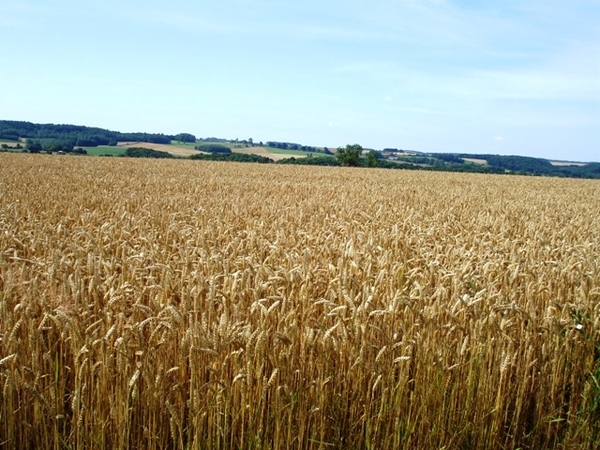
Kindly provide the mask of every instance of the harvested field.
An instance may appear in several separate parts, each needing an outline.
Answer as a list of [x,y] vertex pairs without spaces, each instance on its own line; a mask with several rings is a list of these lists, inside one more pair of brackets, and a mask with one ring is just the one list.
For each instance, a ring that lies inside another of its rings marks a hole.
[[140,147],[160,151],[167,152],[172,154],[176,156],[188,156],[200,153],[195,150],[176,146],[176,145],[161,144],[141,142],[119,142],[117,147],[128,148]]
[[488,164],[486,160],[485,159],[469,158],[463,158],[465,162],[470,162],[475,164],[486,165]]
[[600,440],[600,182],[587,180],[440,173],[117,158],[78,158],[6,153],[0,157],[0,446],[7,448],[113,448],[430,449],[491,449],[594,448]]
[[[141,142],[119,142],[118,147],[126,148],[141,147],[170,153],[176,156],[188,156],[206,152],[197,151],[197,150],[181,147],[174,145],[160,144]],[[266,157],[276,161],[291,157],[287,154],[279,154],[270,152],[264,147],[241,147],[237,148],[232,148],[232,152],[236,153],[253,154]],[[296,156],[297,158],[303,156]]]
[[233,153],[253,154],[266,157],[271,159],[277,161],[288,158],[292,156],[299,158],[305,157],[307,155],[294,155],[282,153],[278,153],[270,152],[267,148],[263,147],[249,147],[247,148],[242,147],[238,148],[232,148]]

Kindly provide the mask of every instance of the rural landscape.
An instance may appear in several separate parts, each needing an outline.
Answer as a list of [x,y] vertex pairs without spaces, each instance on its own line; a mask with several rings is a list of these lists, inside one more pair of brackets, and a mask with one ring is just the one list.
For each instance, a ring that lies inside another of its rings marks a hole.
[[592,178],[600,174],[596,163],[564,163],[521,157],[434,155],[392,149],[376,151],[353,145],[335,150],[289,143],[199,139],[192,135],[107,134],[104,130],[3,121],[0,168],[0,448],[119,449],[492,449],[596,448],[600,438],[600,183]]
[[37,124],[28,122],[0,120],[0,150],[34,153],[129,157],[168,158],[184,158],[202,160],[288,164],[289,165],[348,166],[388,169],[430,171],[509,174],[600,179],[600,162],[557,161],[523,156],[509,156],[485,154],[429,153],[395,148],[365,149],[360,144],[348,144],[345,148],[331,149],[319,146],[277,141],[256,142],[252,139],[198,138],[189,132],[172,135],[140,132],[122,133],[99,128],[73,125]]

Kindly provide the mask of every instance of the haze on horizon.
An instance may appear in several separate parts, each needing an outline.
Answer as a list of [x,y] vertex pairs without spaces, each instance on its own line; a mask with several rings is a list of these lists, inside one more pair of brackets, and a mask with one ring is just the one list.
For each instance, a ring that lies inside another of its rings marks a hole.
[[593,0],[470,1],[464,0],[388,0],[308,1],[270,0],[174,1],[0,0],[0,24],[4,46],[0,56],[0,83],[3,87],[0,119],[95,126],[114,130],[168,133],[190,132],[197,136],[282,141],[337,147],[352,143],[375,149],[390,147],[428,152],[484,153],[531,156],[571,161],[600,161],[600,2]]

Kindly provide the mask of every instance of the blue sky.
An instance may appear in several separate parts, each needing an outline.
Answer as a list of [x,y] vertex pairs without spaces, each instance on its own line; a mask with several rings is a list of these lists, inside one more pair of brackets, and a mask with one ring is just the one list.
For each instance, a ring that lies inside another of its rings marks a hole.
[[378,150],[388,147],[433,152],[513,154],[582,161],[600,161],[600,2],[596,0],[462,1],[440,0],[196,0],[100,0],[0,0],[0,29],[2,36],[0,58],[0,119],[96,126],[120,131],[189,132],[197,136],[284,141],[332,147],[355,143]]

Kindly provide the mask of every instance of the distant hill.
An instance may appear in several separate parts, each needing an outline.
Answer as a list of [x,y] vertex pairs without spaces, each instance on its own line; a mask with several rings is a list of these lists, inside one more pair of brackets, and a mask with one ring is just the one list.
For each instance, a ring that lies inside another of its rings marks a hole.
[[448,171],[485,173],[567,177],[578,178],[600,178],[600,163],[554,162],[546,159],[521,156],[510,156],[482,154],[430,153],[393,149],[385,149],[380,153],[384,159],[378,162],[378,167]]
[[22,138],[36,140],[53,140],[67,146],[78,147],[91,147],[101,145],[115,145],[119,141],[131,141],[168,144],[176,137],[162,134],[142,133],[123,133],[100,128],[72,125],[38,124],[27,122],[2,120],[0,123],[0,139],[15,140]]
[[[338,165],[338,162],[327,148],[309,146],[293,143],[270,141],[263,148],[262,141],[253,153],[255,145],[251,139],[247,141],[229,141],[225,139],[209,138],[197,138],[188,132],[174,135],[138,132],[123,133],[100,128],[74,125],[38,124],[22,121],[0,120],[0,138],[2,149],[35,152],[56,152],[85,154],[83,147],[90,148],[101,146],[116,146],[120,142],[150,143],[170,146],[174,140],[193,149],[200,150],[209,143],[216,144],[229,143],[235,148],[243,146],[243,152],[234,151],[231,155],[193,156],[198,159],[214,159],[236,161],[256,161],[256,158],[240,157],[238,153],[251,154],[255,153],[262,158],[259,162],[274,163],[312,165]],[[441,171],[549,176],[600,179],[600,163],[555,162],[542,158],[481,154],[429,153],[391,148],[373,152],[377,161],[368,160],[368,153],[365,149],[358,165],[392,169]],[[268,154],[267,149],[277,153],[288,153],[290,157],[285,157],[276,161],[263,155],[258,155],[259,151]],[[134,155],[148,157],[152,153],[139,151]]]

